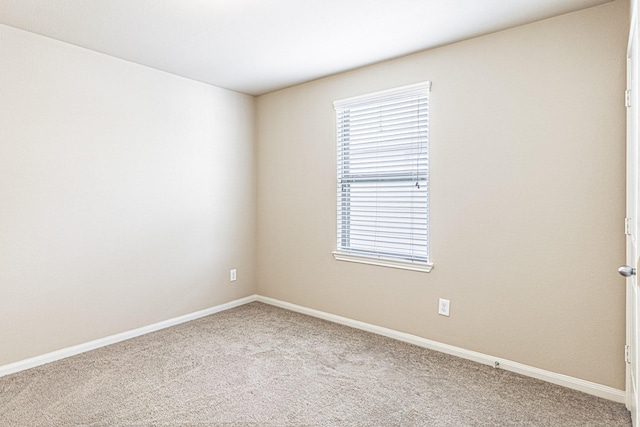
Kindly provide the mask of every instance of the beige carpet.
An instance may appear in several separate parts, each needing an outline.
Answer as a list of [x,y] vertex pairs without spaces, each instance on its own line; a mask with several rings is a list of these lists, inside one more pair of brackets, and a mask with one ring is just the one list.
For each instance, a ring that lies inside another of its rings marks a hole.
[[623,405],[518,375],[259,303],[244,306],[0,379],[0,426],[631,426],[630,417]]

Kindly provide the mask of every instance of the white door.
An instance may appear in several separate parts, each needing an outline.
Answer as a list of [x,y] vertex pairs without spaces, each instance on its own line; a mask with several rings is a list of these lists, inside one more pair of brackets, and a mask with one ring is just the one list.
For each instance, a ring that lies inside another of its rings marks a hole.
[[639,227],[638,206],[640,186],[638,180],[638,167],[640,162],[638,146],[638,83],[638,27],[637,10],[638,0],[632,0],[632,16],[627,53],[627,142],[627,216],[625,225],[627,237],[626,261],[627,265],[620,268],[620,273],[627,276],[627,346],[626,350],[627,368],[627,408],[630,410],[634,426],[638,426],[639,419],[638,388],[638,333],[640,329],[638,307],[639,300],[636,270],[638,263],[638,231]]

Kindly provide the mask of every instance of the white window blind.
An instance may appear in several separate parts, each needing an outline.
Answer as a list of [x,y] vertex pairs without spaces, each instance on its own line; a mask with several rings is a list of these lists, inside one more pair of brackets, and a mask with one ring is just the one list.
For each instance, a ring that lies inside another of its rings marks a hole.
[[[429,102],[430,82],[412,85],[335,102],[337,129],[337,241],[336,259],[343,255],[355,255],[361,260],[388,260],[396,263],[429,264],[429,195],[428,190],[429,150]],[[358,261],[376,264],[379,262]]]

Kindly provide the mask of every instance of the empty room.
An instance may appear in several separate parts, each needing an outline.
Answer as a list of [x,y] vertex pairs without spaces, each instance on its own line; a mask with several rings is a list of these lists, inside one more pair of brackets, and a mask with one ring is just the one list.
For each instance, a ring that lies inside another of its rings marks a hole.
[[254,0],[168,1],[0,0],[0,426],[632,426],[637,424],[639,315],[636,274],[639,203],[637,0],[342,0]]

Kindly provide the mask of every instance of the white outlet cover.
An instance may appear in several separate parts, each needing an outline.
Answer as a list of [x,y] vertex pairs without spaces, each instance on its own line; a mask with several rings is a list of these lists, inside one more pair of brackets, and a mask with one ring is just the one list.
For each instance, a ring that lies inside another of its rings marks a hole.
[[445,316],[449,316],[450,308],[450,300],[440,298],[439,301],[439,306],[438,313],[441,315]]
[[236,281],[237,277],[237,274],[236,269],[232,269],[231,271],[230,269],[230,281]]

